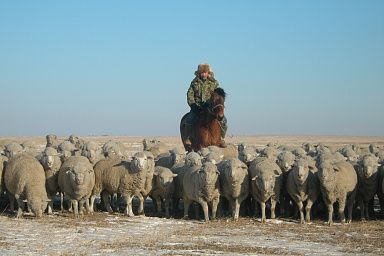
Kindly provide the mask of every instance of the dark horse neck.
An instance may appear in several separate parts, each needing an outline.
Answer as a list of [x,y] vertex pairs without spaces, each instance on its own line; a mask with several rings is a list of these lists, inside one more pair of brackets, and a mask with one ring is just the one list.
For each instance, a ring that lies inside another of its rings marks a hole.
[[197,146],[196,150],[200,150],[201,148],[210,146],[211,145],[218,145],[221,139],[221,129],[219,121],[216,116],[211,113],[208,109],[205,109],[204,111],[200,113],[199,118],[199,119],[196,124],[197,127],[196,127],[195,131],[199,134],[195,134],[198,136],[196,136],[198,140],[196,144],[201,146]]

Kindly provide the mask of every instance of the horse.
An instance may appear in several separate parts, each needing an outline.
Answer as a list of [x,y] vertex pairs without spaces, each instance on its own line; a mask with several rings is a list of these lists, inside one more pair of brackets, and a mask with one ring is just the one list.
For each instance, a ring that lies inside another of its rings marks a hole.
[[203,109],[198,115],[197,121],[193,124],[192,129],[192,134],[189,135],[192,144],[190,146],[185,144],[185,140],[188,136],[185,121],[186,118],[189,113],[185,114],[182,118],[180,124],[180,129],[181,137],[185,150],[189,152],[192,151],[197,151],[203,148],[208,146],[213,145],[219,146],[221,139],[221,128],[220,121],[224,116],[224,103],[226,95],[225,91],[221,88],[216,88],[211,94],[210,99],[204,105]]

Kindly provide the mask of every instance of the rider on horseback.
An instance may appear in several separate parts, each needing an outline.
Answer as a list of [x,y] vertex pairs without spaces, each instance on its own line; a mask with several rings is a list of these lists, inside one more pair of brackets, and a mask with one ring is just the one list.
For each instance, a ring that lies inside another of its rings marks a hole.
[[[210,97],[212,92],[220,86],[217,80],[215,80],[213,72],[212,72],[209,64],[199,64],[194,78],[191,83],[187,93],[187,102],[191,109],[187,117],[186,122],[187,134],[190,135],[186,138],[185,143],[187,145],[191,145],[190,137],[192,132],[193,125],[197,120],[199,113],[204,110],[207,106],[207,101]],[[225,116],[220,120],[221,132],[221,140],[219,144],[220,147],[226,147],[226,144],[224,140],[227,129],[227,120]]]

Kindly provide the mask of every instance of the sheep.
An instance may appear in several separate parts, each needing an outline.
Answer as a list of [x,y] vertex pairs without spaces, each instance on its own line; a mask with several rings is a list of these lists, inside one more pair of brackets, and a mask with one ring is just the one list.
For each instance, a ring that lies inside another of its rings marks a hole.
[[140,192],[142,194],[139,197],[140,202],[139,203],[138,214],[140,215],[144,215],[144,204],[145,200],[148,196],[152,190],[153,182],[155,168],[155,164],[154,157],[152,153],[148,151],[143,151],[143,152],[146,156],[147,157],[148,165],[144,182],[144,186],[142,188]]
[[111,214],[113,211],[109,202],[109,196],[118,193],[123,197],[127,205],[126,209],[124,210],[124,214],[130,217],[134,216],[132,209],[132,198],[135,196],[139,197],[140,205],[144,200],[142,192],[145,188],[145,184],[147,180],[147,173],[152,170],[154,165],[152,156],[144,152],[137,152],[131,161],[124,161],[116,158],[112,158],[99,161],[95,166],[96,178],[95,186],[92,192],[92,198],[101,193],[102,193],[102,198],[107,209]]
[[181,150],[177,148],[175,148],[171,150],[169,155],[157,159],[156,164],[156,166],[160,166],[168,168],[171,168],[176,164],[184,161],[186,153],[185,150]]
[[86,157],[80,156],[70,156],[61,166],[59,172],[58,181],[60,190],[67,195],[70,199],[74,209],[74,213],[75,217],[79,217],[79,214],[83,214],[84,203],[86,208],[87,213],[91,213],[89,202],[90,197],[95,183],[95,174],[92,165]]
[[[253,197],[261,206],[262,215],[261,220],[262,224],[266,222],[265,207],[266,203],[270,198],[271,202],[271,218],[274,219],[275,217],[275,212],[276,202],[279,202],[280,192],[282,185],[282,172],[279,166],[272,160],[268,158],[257,158],[251,162],[249,169],[249,174],[251,181],[251,193]],[[255,204],[255,210],[257,207]]]
[[220,173],[219,178],[220,182],[221,194],[228,200],[232,210],[232,216],[236,221],[239,217],[240,205],[246,199],[249,194],[249,183],[248,168],[246,164],[236,158],[225,160],[218,164],[218,169]]
[[123,144],[119,142],[117,142],[110,140],[105,143],[102,148],[102,151],[105,157],[115,155],[121,158],[123,158],[125,154],[125,148]]
[[[319,195],[320,191],[320,185],[317,176],[316,172],[311,168],[311,164],[308,160],[304,159],[300,159],[295,161],[292,171],[289,172],[286,183],[286,189],[291,197],[297,205],[300,212],[300,223],[310,222],[310,216],[311,208],[313,204],[317,199]],[[306,211],[305,222],[304,219],[304,203],[306,200],[306,205],[305,209]]]
[[10,159],[6,166],[4,173],[4,181],[6,189],[11,195],[11,208],[13,208],[13,200],[16,199],[18,204],[18,209],[16,217],[18,218],[22,217],[23,200],[27,201],[28,208],[34,213],[36,217],[41,217],[47,206],[48,199],[45,187],[45,176],[43,167],[36,158],[28,154],[21,154]]
[[373,199],[377,191],[378,187],[378,168],[380,165],[378,162],[378,158],[371,154],[370,155],[366,155],[359,161],[357,166],[355,167],[357,175],[358,181],[358,185],[356,198],[360,208],[361,214],[361,219],[365,221],[365,218],[369,219],[368,208],[368,202]]
[[85,143],[81,153],[81,155],[87,157],[89,160],[93,165],[102,158],[101,149],[99,145],[95,142],[91,141]]
[[184,162],[185,163],[180,163],[173,166],[171,169],[172,172],[177,175],[174,179],[174,185],[175,187],[173,197],[173,202],[174,206],[173,207],[174,211],[178,210],[179,200],[183,198],[183,179],[185,171],[189,168],[193,168],[196,166],[201,166],[202,164],[202,158],[198,153],[194,152],[189,152],[186,156]]
[[107,192],[103,192],[104,188],[110,183],[110,179],[109,172],[112,167],[121,163],[122,159],[117,156],[118,155],[111,154],[106,157],[106,158],[99,161],[94,165],[95,179],[95,185],[92,191],[90,202],[90,211],[93,212],[94,210],[94,204],[96,197],[97,196],[101,194],[99,193],[106,193],[106,195],[104,195],[103,201],[104,205],[108,212],[112,213],[113,211],[111,206],[109,202],[109,195],[111,195]]
[[284,151],[280,153],[279,153],[277,157],[277,161],[276,162],[282,171],[282,183],[281,198],[282,202],[281,204],[280,211],[283,216],[288,217],[290,214],[291,207],[290,207],[292,199],[291,198],[286,188],[287,179],[290,172],[295,162],[296,157],[295,156],[292,152],[288,151]]
[[183,181],[183,190],[184,212],[184,219],[188,219],[188,213],[189,207],[192,202],[193,201],[198,203],[202,206],[204,214],[204,218],[206,222],[209,221],[208,204],[210,204],[212,209],[212,219],[216,218],[217,207],[219,202],[220,197],[219,186],[219,181],[218,177],[220,173],[219,172],[216,165],[208,162],[203,164],[202,166],[195,166],[186,170],[184,174]]
[[248,166],[258,155],[255,148],[246,146],[244,144],[240,144],[238,147],[238,158]]
[[58,146],[58,140],[57,135],[53,134],[49,134],[47,135],[46,136],[46,147],[50,147],[57,148]]
[[359,159],[359,155],[357,155],[355,151],[350,147],[346,147],[342,149],[341,148],[340,153],[345,157],[346,157],[349,162],[355,162]]
[[223,148],[216,146],[209,146],[207,147],[210,152],[216,152],[221,155],[223,155],[223,159],[227,159],[236,158],[238,157],[238,152],[237,147],[233,144],[227,144],[227,147]]
[[151,198],[152,198],[154,203],[156,203],[157,209],[158,214],[161,215],[162,209],[162,203],[164,203],[165,209],[165,214],[166,218],[170,218],[170,210],[172,210],[172,201],[174,190],[174,183],[173,181],[177,174],[175,174],[168,168],[160,166],[156,166],[154,174],[152,190],[150,193]]
[[348,215],[348,223],[352,222],[352,214],[353,204],[355,199],[357,183],[357,176],[353,166],[349,163],[345,161],[338,161],[324,160],[319,163],[318,175],[320,183],[320,187],[323,199],[328,209],[328,219],[327,223],[332,226],[333,222],[333,205],[337,200],[339,204],[339,213],[342,224],[346,222],[344,210],[347,205]]
[[24,152],[24,151],[23,147],[19,144],[14,142],[8,143],[10,144],[5,145],[4,151],[6,158],[7,156],[9,160],[10,159],[15,156]]
[[269,158],[270,159],[273,161],[276,161],[277,159],[277,155],[279,154],[279,150],[274,147],[270,146],[267,146],[267,147],[261,150],[260,155],[260,156]]
[[169,147],[164,143],[155,139],[151,140],[144,139],[142,143],[143,143],[143,150],[146,151],[150,151],[156,159],[160,154],[164,153],[168,153],[169,151]]
[[[53,206],[53,202],[54,198],[59,191],[60,193],[60,190],[58,182],[58,176],[60,168],[62,163],[60,158],[56,149],[52,147],[46,147],[43,153],[42,157],[40,161],[43,167],[45,172],[46,182],[45,184],[48,197],[51,201],[48,204],[48,214],[52,214]],[[63,209],[62,204],[62,199],[61,202],[61,210]]]
[[4,192],[5,192],[5,188],[3,176],[3,173],[5,169],[6,165],[8,161],[8,158],[6,156],[2,155],[0,155],[0,198],[2,197]]
[[61,161],[63,162],[71,156],[74,156],[76,151],[77,151],[76,147],[71,142],[67,141],[63,141],[63,142],[59,144],[58,149],[59,154],[60,152],[61,157]]
[[81,151],[84,148],[85,144],[84,140],[73,134],[69,136],[68,141],[71,143],[76,147],[77,151]]
[[210,162],[214,164],[218,164],[222,161],[224,156],[217,152],[209,152],[202,160],[203,163],[208,162]]

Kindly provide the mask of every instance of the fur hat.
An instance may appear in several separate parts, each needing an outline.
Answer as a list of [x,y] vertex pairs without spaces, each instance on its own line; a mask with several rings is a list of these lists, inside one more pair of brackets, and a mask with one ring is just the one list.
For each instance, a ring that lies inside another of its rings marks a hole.
[[210,64],[205,63],[203,64],[199,64],[197,70],[196,72],[195,70],[195,75],[199,75],[200,73],[205,72],[212,73],[212,71],[210,65]]

